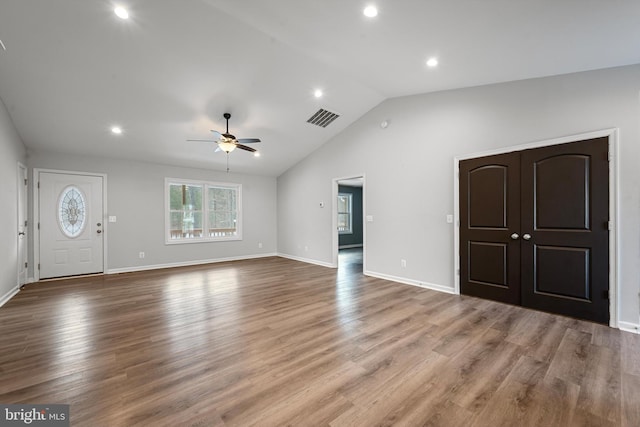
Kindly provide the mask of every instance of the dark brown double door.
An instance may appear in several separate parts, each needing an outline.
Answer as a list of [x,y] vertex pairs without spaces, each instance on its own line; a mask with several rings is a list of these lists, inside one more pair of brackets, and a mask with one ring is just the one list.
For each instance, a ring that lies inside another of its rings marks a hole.
[[461,293],[608,324],[609,320],[609,244],[608,240],[609,196],[608,137],[599,138],[468,160],[460,161],[460,258]]

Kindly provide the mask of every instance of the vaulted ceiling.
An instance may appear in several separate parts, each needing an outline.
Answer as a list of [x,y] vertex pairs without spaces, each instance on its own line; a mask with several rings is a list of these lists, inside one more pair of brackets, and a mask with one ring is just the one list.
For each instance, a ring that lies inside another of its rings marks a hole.
[[[336,0],[311,1],[291,0],[124,0],[120,2],[68,0],[0,0],[0,37],[6,50],[0,48],[0,94],[23,140],[28,148],[151,161],[159,163],[225,170],[225,153],[214,153],[215,144],[190,142],[186,139],[207,139],[211,129],[224,130],[223,112],[231,112],[230,131],[238,137],[259,137],[261,158],[237,151],[230,154],[230,168],[236,172],[278,176],[385,99],[391,97],[640,63],[640,2],[633,0],[514,0],[373,0],[379,12],[374,19],[362,15],[367,2]],[[325,129],[306,122],[320,107],[341,115]],[[122,20],[112,12],[117,5],[128,8],[130,19]],[[438,67],[427,67],[426,60],[435,57],[439,62]],[[123,133],[115,136],[109,129],[121,125]],[[315,90],[322,89],[323,97],[315,98]]]

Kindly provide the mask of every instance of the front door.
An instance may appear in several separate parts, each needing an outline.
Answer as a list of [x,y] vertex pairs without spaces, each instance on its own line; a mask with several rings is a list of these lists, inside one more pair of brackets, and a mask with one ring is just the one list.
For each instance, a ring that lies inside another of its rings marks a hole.
[[608,137],[599,138],[468,160],[460,161],[460,271],[461,293],[604,323],[609,322],[609,251],[608,230],[609,202]]
[[39,172],[39,239],[40,279],[52,278],[103,272],[103,176],[83,175],[48,172]]

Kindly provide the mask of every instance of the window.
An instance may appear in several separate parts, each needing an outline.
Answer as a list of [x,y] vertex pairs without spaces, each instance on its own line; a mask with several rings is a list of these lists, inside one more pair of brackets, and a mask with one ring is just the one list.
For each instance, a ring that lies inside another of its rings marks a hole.
[[183,243],[228,240],[241,240],[241,184],[199,182],[166,178],[165,183],[166,211],[166,243]]
[[339,234],[353,234],[352,225],[352,194],[348,193],[338,193],[338,228]]

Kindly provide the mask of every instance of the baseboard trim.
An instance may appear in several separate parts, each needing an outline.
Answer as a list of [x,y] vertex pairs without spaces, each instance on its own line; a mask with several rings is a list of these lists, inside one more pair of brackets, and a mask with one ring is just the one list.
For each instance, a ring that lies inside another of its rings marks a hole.
[[260,254],[221,258],[201,260],[190,261],[170,263],[149,265],[129,267],[108,269],[105,274],[116,274],[136,272],[169,268],[180,267],[193,266],[207,264],[254,259],[278,256],[276,253],[268,253],[266,254]]
[[20,287],[16,286],[10,290],[1,297],[0,298],[0,307],[1,307],[5,304],[14,296],[20,291]]
[[287,254],[282,253],[278,253],[277,256],[293,260],[321,266],[326,267],[333,268],[337,268],[337,266],[336,266],[331,263],[329,263],[312,259],[305,258]]
[[451,294],[456,294],[454,288],[436,284],[425,282],[418,281],[411,279],[404,278],[380,273],[369,271],[362,272],[364,275],[400,283],[419,287],[437,291],[446,293]]
[[340,245],[339,248],[340,249],[360,248],[364,247],[363,246],[363,244],[350,244],[348,245]]
[[637,324],[629,322],[625,322],[619,321],[618,326],[620,330],[637,334],[640,334],[640,324]]

